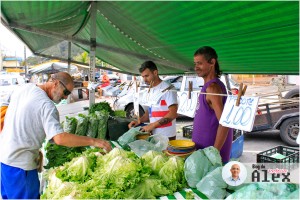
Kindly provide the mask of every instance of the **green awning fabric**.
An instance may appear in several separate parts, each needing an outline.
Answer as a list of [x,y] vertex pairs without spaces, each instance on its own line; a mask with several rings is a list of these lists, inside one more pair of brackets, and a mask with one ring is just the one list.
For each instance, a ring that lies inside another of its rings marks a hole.
[[[96,40],[98,44],[105,45],[108,49],[97,47],[96,56],[101,59],[125,72],[139,74],[138,69],[143,62],[150,59],[158,63],[160,74],[192,73],[194,69],[193,64],[193,54],[200,46],[212,46],[218,52],[221,69],[224,73],[239,74],[299,74],[299,1],[293,1],[169,1],[98,1],[97,5]],[[64,40],[50,36],[14,27],[16,23],[21,25],[50,33],[57,33],[90,41],[90,2],[86,1],[1,1],[1,8],[2,14],[8,25],[28,46],[33,52],[46,54],[48,48]],[[89,46],[85,44],[75,43],[84,49],[89,50]]]

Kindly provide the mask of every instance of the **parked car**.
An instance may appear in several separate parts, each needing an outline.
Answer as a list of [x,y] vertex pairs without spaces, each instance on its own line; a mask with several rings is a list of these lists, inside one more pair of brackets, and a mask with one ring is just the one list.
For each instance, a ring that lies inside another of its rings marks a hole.
[[[188,91],[189,86],[189,82],[192,81],[193,83],[193,91],[200,91],[204,84],[204,82],[203,78],[199,77],[196,75],[191,75],[187,76],[167,76],[161,79],[173,85],[175,87],[171,90],[175,90],[178,92]],[[132,118],[134,115],[134,111],[133,100],[134,90],[129,88],[127,92],[122,92],[118,99],[114,101],[114,109],[118,110],[122,110],[126,111],[126,114],[127,118]],[[229,87],[232,89],[227,93],[230,94],[237,94],[238,92],[239,84],[230,78],[229,79]],[[139,108],[139,113],[141,117],[145,112],[145,110],[148,107],[140,105]],[[223,76],[222,75],[221,79],[224,83],[226,85],[225,77]],[[125,89],[127,89],[126,86]],[[144,88],[146,87],[141,87]]]
[[11,74],[1,74],[0,77],[0,104],[4,103],[8,103],[8,100],[12,92],[20,85],[24,84],[25,82],[25,78],[19,75]]

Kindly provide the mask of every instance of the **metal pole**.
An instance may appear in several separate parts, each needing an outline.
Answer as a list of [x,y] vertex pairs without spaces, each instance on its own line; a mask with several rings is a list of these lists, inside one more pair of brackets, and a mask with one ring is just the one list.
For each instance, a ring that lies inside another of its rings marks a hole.
[[[90,33],[91,31],[90,38],[90,77],[89,75],[90,80],[88,81],[92,82],[95,82],[95,64],[96,58],[95,60],[96,44],[96,18],[97,6],[95,1],[91,2],[91,10],[90,8],[91,15],[90,20],[91,18],[91,22]],[[93,89],[89,90],[89,104],[90,108],[94,103],[95,105],[95,91],[96,90]]]
[[25,80],[28,76],[28,70],[26,60],[26,46],[24,46],[24,61],[25,75]]
[[[71,61],[71,43],[69,40],[68,45],[68,66],[67,71],[70,75]],[[71,103],[71,95],[69,95],[67,99],[67,102],[68,104]]]
[[68,72],[70,75],[70,71],[71,65],[70,67],[71,63],[71,42],[68,42]]
[[[230,86],[228,74],[224,74],[226,85],[227,90],[230,91],[231,91],[231,87]],[[231,94],[231,93],[230,92],[230,94]]]

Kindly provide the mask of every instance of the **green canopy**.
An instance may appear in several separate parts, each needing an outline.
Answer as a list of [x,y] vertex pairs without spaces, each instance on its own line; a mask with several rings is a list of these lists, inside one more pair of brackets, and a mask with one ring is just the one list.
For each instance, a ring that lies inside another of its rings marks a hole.
[[[299,74],[299,1],[186,1],[100,1],[96,3],[97,8],[96,27],[97,57],[125,72],[139,74],[138,69],[145,60],[152,60],[158,64],[160,74],[170,74],[194,72],[193,61],[193,54],[200,46],[212,46],[218,52],[221,69],[224,73],[239,74]],[[8,28],[12,29],[19,38],[35,53],[45,53],[47,48],[68,39],[73,38],[72,42],[89,51],[89,44],[79,41],[90,41],[90,8],[91,2],[85,1],[1,1],[2,21]]]

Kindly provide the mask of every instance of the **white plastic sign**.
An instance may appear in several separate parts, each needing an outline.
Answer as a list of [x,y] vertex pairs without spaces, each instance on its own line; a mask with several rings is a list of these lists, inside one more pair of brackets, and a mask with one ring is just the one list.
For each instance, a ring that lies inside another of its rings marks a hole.
[[224,108],[220,121],[220,124],[224,126],[236,129],[247,131],[249,132],[252,131],[253,126],[255,118],[255,114],[256,112],[259,99],[259,97],[248,97],[242,96],[240,100],[240,105],[236,107],[237,96],[235,96],[229,95],[226,102]]
[[193,118],[194,117],[197,105],[199,93],[199,91],[197,92],[195,91],[191,92],[191,97],[189,100],[188,95],[188,91],[183,91],[185,92],[179,92],[177,93],[178,95],[179,104],[177,113],[183,115]]

